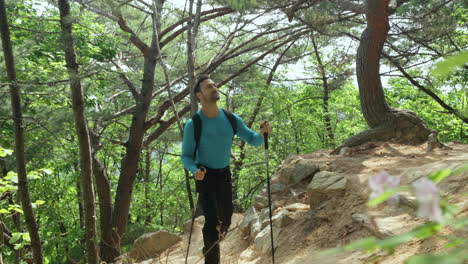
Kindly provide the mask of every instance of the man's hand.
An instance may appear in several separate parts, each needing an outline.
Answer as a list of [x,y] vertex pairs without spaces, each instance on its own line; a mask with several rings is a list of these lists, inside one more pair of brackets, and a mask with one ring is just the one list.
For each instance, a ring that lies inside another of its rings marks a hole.
[[195,171],[194,176],[195,180],[199,180],[200,181],[204,179],[206,173],[206,169],[203,167],[201,167]]
[[263,121],[261,125],[261,129],[260,133],[263,138],[264,136],[264,135],[266,132],[269,136],[271,134],[272,130],[272,129],[268,121]]

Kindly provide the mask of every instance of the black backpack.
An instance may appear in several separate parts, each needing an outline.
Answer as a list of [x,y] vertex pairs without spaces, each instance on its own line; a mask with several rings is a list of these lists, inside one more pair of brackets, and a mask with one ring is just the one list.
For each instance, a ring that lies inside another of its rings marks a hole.
[[[194,150],[193,159],[195,159],[196,153],[200,140],[202,128],[202,122],[201,118],[198,113],[195,113],[191,118],[193,123],[194,129],[194,136],[196,145]],[[235,116],[230,112],[224,109],[221,110],[224,112],[228,119],[232,127],[233,131],[233,135],[236,135],[237,129],[237,122]]]

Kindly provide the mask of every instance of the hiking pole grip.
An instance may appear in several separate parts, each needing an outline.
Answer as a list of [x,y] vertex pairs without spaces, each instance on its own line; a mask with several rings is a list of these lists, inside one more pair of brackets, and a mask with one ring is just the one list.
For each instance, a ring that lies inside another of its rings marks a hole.
[[[268,132],[264,132],[266,133],[263,133],[265,148],[266,149],[268,149],[269,144],[268,143]],[[265,123],[269,122],[268,121],[264,121],[262,125],[259,127],[262,129]]]

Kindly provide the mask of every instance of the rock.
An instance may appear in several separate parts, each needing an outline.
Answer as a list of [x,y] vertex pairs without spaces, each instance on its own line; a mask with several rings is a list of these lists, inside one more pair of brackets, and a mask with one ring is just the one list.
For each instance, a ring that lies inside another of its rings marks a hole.
[[257,218],[258,216],[256,212],[254,207],[250,207],[246,212],[244,217],[241,222],[239,226],[239,228],[243,235],[249,235],[250,231],[250,228],[252,224]]
[[286,201],[284,200],[275,200],[277,201],[273,201],[273,208],[276,208],[274,209],[281,207],[283,207],[286,203]]
[[181,238],[175,234],[165,231],[156,231],[158,232],[149,233],[145,234],[140,237],[134,242],[134,246],[129,255],[131,259],[138,261],[146,260],[147,259],[157,257],[161,253],[175,244],[179,242]]
[[256,195],[254,198],[252,203],[255,208],[258,209],[262,209],[268,206],[268,198],[260,195]]
[[386,217],[370,217],[367,215],[355,213],[352,216],[352,221],[360,225],[361,225],[368,230],[375,236],[382,239],[388,237],[401,234],[408,232],[417,226],[418,224],[417,222],[413,222],[409,223],[408,220],[411,216],[404,214],[396,216]]
[[[255,249],[263,254],[267,254],[272,251],[271,250],[271,242],[270,227],[269,225],[261,231],[255,238],[254,243]],[[277,243],[279,235],[281,229],[275,225],[273,228],[273,239],[275,247],[276,248],[278,247],[278,243]]]
[[285,207],[286,210],[291,211],[305,210],[309,210],[310,208],[310,206],[302,203],[293,203],[295,204],[291,204]]
[[348,147],[344,147],[340,149],[339,154],[341,156],[349,156],[350,154],[350,148]]
[[271,193],[276,193],[284,191],[287,187],[283,184],[277,183],[279,184],[274,184],[270,185],[270,189]]
[[[183,228],[183,232],[186,233],[190,232],[191,228],[191,220],[189,220],[185,222]],[[202,216],[200,216],[196,218],[194,222],[194,228],[198,228],[195,226],[199,225],[202,225],[204,222],[204,217]]]
[[283,227],[288,225],[292,223],[293,221],[293,220],[289,215],[289,211],[285,209],[283,209],[272,217],[273,224],[276,226]]
[[269,209],[267,208],[263,209],[263,210],[256,214],[256,217],[254,221],[252,222],[250,230],[250,236],[253,238],[255,238],[259,232],[267,226],[269,222]]
[[282,167],[280,171],[278,172],[279,182],[283,184],[288,185],[293,174],[295,169],[295,165],[289,165]]
[[346,189],[347,179],[342,175],[332,172],[323,171],[316,174],[311,182],[307,187],[307,191],[309,198],[310,209],[313,209],[317,207],[324,201],[331,197],[339,195],[344,193]]
[[399,198],[399,202],[404,205],[417,210],[418,204],[416,197],[408,193],[400,193]]
[[257,256],[256,252],[250,247],[246,249],[240,254],[240,259],[244,261],[250,261],[254,260]]
[[296,184],[300,182],[304,179],[308,177],[312,176],[317,172],[319,171],[319,166],[315,165],[316,164],[303,163],[299,163],[295,166],[293,174],[290,180],[291,184]]

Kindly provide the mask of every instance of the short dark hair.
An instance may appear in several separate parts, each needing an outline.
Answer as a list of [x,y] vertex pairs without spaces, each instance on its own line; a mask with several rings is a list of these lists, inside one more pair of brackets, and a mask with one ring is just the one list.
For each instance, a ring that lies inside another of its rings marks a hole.
[[201,82],[203,82],[205,80],[210,79],[210,76],[206,74],[201,74],[198,78],[194,89],[194,93],[201,92],[201,88],[200,86]]

